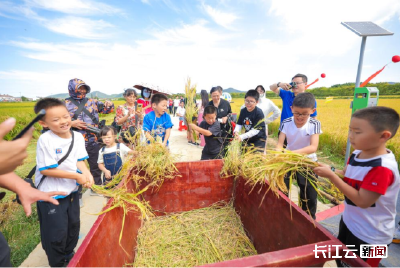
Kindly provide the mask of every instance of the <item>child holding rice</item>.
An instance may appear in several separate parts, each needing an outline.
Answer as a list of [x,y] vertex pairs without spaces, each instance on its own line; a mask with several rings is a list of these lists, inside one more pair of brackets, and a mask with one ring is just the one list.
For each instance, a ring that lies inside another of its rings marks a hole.
[[170,115],[166,112],[168,108],[168,99],[165,95],[161,94],[154,94],[151,99],[151,103],[153,111],[145,115],[143,122],[143,129],[145,132],[146,137],[149,141],[153,141],[157,139],[157,137],[161,139],[162,146],[168,146],[169,142],[168,142],[173,124],[171,120]]
[[102,176],[104,184],[109,183],[113,178],[117,174],[118,174],[129,153],[133,151],[122,143],[116,143],[117,136],[117,132],[115,128],[108,126],[106,126],[101,129],[100,135],[105,146],[99,151],[99,156],[97,161],[99,168],[102,172]]
[[221,137],[221,132],[220,123],[216,120],[217,116],[217,108],[213,106],[205,106],[203,114],[203,119],[198,127],[196,124],[189,124],[190,128],[198,132],[204,136],[205,141],[205,145],[202,151],[201,160],[222,159],[222,155],[221,151],[223,151],[223,140]]
[[[340,222],[338,238],[343,244],[352,249],[360,256],[361,244],[384,245],[390,244],[395,230],[396,202],[400,187],[400,178],[398,166],[394,155],[386,146],[387,141],[395,135],[399,126],[399,114],[393,109],[386,107],[369,107],[355,112],[352,116],[349,128],[349,139],[354,151],[350,157],[346,166],[342,172],[323,164],[313,170],[320,176],[328,178],[345,196],[345,208]],[[380,258],[363,258],[371,267],[379,267]],[[344,179],[339,178],[334,172],[344,175]],[[339,259],[337,261],[338,266],[344,266]]]
[[[253,146],[259,150],[264,151],[267,137],[266,136],[265,123],[263,111],[257,107],[257,105],[259,98],[259,93],[255,90],[249,90],[245,96],[245,108],[241,109],[239,118],[234,131],[235,137],[237,139],[244,142],[248,146]],[[242,127],[246,130],[244,134],[240,134]]]
[[[296,153],[305,154],[314,161],[317,161],[317,157],[316,152],[318,148],[319,140],[319,136],[322,132],[321,129],[321,125],[319,121],[310,117],[315,111],[315,97],[310,93],[300,93],[295,97],[291,108],[293,116],[282,121],[282,123],[279,130],[280,132],[278,140],[277,150],[282,150],[286,138],[287,140],[287,145],[286,149]],[[296,172],[295,177],[300,189],[300,197],[302,209],[310,214],[310,215],[314,220],[317,207],[317,192],[313,185],[307,180],[312,178],[301,172]],[[290,172],[285,178],[285,182],[287,189],[290,189]]]

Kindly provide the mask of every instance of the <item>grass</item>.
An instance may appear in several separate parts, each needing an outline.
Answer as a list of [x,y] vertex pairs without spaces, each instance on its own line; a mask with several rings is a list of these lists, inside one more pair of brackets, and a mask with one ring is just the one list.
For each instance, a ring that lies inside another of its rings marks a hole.
[[40,232],[37,212],[34,204],[31,217],[26,217],[24,211],[20,205],[9,200],[6,202],[0,202],[0,230],[6,238],[11,249],[11,262],[12,266],[17,267],[23,262],[40,241]]

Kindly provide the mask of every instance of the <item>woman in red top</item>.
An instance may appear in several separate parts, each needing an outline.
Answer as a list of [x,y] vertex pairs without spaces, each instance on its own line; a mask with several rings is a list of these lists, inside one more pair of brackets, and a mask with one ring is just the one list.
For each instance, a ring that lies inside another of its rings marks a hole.
[[137,102],[143,106],[143,110],[145,111],[145,115],[146,114],[150,113],[153,109],[152,110],[150,101],[151,97],[151,90],[147,88],[143,88],[141,91],[141,94],[142,98],[138,99],[138,101]]

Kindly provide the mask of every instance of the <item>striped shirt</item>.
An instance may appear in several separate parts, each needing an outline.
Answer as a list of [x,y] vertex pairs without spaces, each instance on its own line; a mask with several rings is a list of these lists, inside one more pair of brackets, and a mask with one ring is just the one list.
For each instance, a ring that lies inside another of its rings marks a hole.
[[[293,116],[282,121],[279,131],[285,134],[287,139],[287,149],[291,151],[301,149],[310,145],[311,145],[311,136],[317,134],[322,134],[321,125],[320,121],[313,118],[309,117],[308,121],[301,127],[299,129],[296,125]],[[317,161],[317,157],[316,153],[312,153],[307,156],[313,160],[313,161]]]
[[381,195],[377,201],[370,207],[365,209],[358,207],[348,198],[345,199],[345,209],[343,213],[343,221],[354,235],[360,239],[370,244],[387,244],[391,243],[393,234],[395,228],[396,202],[400,187],[400,179],[398,167],[395,157],[389,149],[387,154],[368,159],[359,159],[358,156],[361,152],[360,150],[355,150],[349,159],[344,180],[349,185],[358,190],[362,188],[369,191],[375,192]]

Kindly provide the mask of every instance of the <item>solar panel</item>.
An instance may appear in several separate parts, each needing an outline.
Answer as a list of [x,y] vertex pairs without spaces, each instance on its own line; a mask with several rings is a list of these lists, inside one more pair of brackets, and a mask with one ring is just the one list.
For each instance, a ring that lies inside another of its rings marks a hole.
[[343,25],[355,33],[360,36],[378,36],[393,35],[394,33],[388,31],[372,22],[366,21],[368,22],[341,22],[342,26]]

